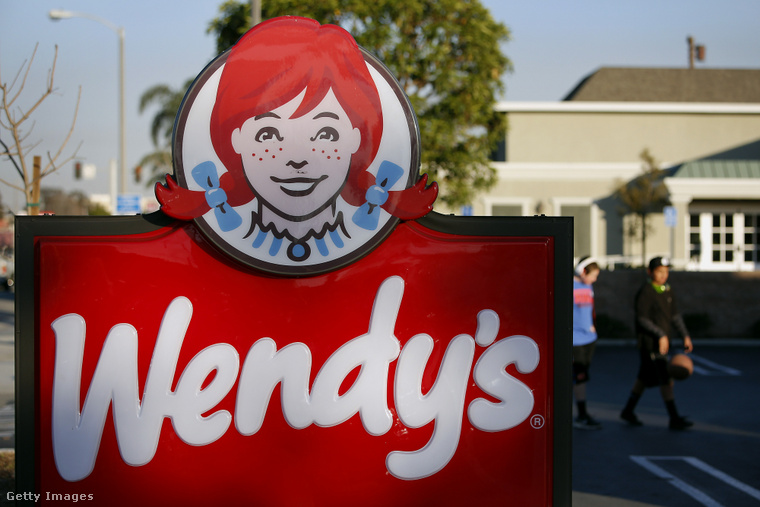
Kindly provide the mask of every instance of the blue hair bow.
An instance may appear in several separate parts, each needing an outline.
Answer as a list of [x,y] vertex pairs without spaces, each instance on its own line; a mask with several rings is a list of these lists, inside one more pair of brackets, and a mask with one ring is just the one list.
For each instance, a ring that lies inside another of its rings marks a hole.
[[195,182],[205,189],[205,197],[208,204],[213,210],[221,230],[225,232],[233,230],[240,226],[242,222],[242,218],[227,202],[226,192],[220,186],[219,178],[214,163],[210,161],[206,161],[196,166],[191,172]]
[[389,190],[401,177],[404,173],[403,168],[389,161],[383,161],[379,167],[375,181],[376,183],[368,188],[365,195],[366,202],[358,208],[352,217],[352,221],[359,226],[368,230],[373,230],[377,228],[380,214],[380,207],[387,201],[389,194]]

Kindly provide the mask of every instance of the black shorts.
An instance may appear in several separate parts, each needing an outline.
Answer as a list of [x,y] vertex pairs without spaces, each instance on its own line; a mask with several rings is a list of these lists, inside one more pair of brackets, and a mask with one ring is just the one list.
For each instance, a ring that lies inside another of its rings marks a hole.
[[668,362],[666,357],[653,350],[654,341],[650,338],[645,338],[640,343],[639,349],[640,359],[640,366],[637,378],[647,387],[653,387],[670,384],[671,378],[667,369]]
[[573,363],[584,364],[587,368],[590,364],[595,350],[596,345],[596,341],[595,341],[588,344],[579,346],[573,346]]
[[596,342],[593,342],[588,344],[580,346],[573,346],[573,379],[576,384],[580,384],[589,381],[589,367],[595,350]]

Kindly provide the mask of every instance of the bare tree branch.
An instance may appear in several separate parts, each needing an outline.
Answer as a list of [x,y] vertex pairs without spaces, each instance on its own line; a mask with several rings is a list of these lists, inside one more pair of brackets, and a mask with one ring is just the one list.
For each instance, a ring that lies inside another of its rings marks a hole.
[[24,174],[21,169],[18,165],[15,159],[10,152],[5,142],[0,139],[0,142],[5,150],[5,153],[1,154],[7,156],[14,166],[19,174],[22,180],[22,182],[26,183],[25,179]]
[[22,70],[24,70],[24,66],[26,66],[26,70],[23,74],[22,82],[19,86],[17,93],[11,98],[7,105],[8,107],[7,111],[9,111],[12,106],[21,94],[22,90],[23,90],[33,62],[38,48],[38,44],[35,44],[35,47],[29,60],[24,62],[20,68],[11,85],[9,89],[14,89],[19,76],[22,74]]
[[38,47],[36,44],[31,58],[22,65],[10,86],[0,80],[0,120],[0,126],[11,133],[12,146],[0,141],[5,151],[0,154],[9,157],[22,180],[23,186],[16,185],[0,178],[0,182],[10,187],[24,192],[28,208],[33,214],[38,205],[30,206],[33,201],[38,201],[40,182],[42,178],[55,171],[64,164],[75,158],[82,143],[78,145],[71,155],[61,160],[65,148],[71,139],[76,123],[81,97],[81,85],[79,89],[71,123],[63,140],[56,151],[47,150],[47,162],[44,168],[35,168],[35,174],[30,177],[28,158],[41,141],[34,142],[30,145],[25,144],[36,124],[32,119],[31,126],[25,124],[45,100],[55,92],[54,83],[58,52],[58,46],[56,45],[52,64],[46,78],[46,87],[34,103],[25,110],[14,105],[24,91]]
[[[44,176],[53,172],[57,169],[55,162],[61,154],[68,143],[74,130],[78,113],[78,110],[81,98],[81,85],[78,89],[78,94],[76,104],[74,109],[74,113],[70,127],[66,136],[55,155],[51,157],[50,152],[47,152],[49,160],[48,163],[42,171],[41,176]],[[80,143],[74,151],[72,155],[63,161],[61,164],[62,165],[76,157],[76,155],[82,143]]]
[[[26,121],[29,117],[44,101],[53,91],[53,82],[54,78],[53,71],[54,73],[57,57],[58,48],[56,44],[55,49],[55,53],[51,70],[48,77],[48,85],[46,90],[34,104],[23,114],[21,118],[12,122],[18,125]],[[23,81],[26,82],[26,76]],[[30,65],[31,67],[31,60]]]
[[55,161],[60,152],[55,157],[51,157],[49,152],[47,153],[48,157],[48,163],[45,168],[41,174],[43,176],[50,174],[56,171],[67,163],[73,160],[77,157],[78,152],[84,142],[80,142],[76,149],[74,150],[72,154],[63,160],[56,167]]
[[11,188],[19,191],[25,194],[26,194],[26,189],[10,182],[4,179],[0,178],[0,183],[4,184]]

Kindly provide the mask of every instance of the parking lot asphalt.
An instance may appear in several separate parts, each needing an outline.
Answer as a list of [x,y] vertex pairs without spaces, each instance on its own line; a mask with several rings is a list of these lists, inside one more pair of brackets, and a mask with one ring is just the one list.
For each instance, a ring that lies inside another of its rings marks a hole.
[[[667,411],[657,389],[647,389],[637,407],[637,413],[645,425],[632,428],[618,417],[629,395],[638,367],[637,353],[634,344],[613,345],[609,342],[597,348],[592,364],[587,394],[590,413],[603,424],[599,431],[573,429],[573,488],[575,495],[588,494],[573,504],[584,506],[608,505],[623,506],[622,500],[663,507],[722,506],[726,507],[760,505],[760,412],[757,403],[757,387],[760,383],[760,349],[755,342],[746,342],[743,346],[696,341],[693,356],[695,372],[689,379],[675,383],[676,402],[680,412],[694,422],[694,427],[685,431],[669,431]],[[599,495],[605,500],[596,504]]]

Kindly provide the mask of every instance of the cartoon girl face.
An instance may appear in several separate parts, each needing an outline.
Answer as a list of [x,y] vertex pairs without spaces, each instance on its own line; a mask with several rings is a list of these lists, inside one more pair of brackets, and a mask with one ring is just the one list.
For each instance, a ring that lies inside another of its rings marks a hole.
[[400,220],[411,220],[430,212],[438,187],[419,175],[419,137],[415,114],[400,85],[384,65],[360,47],[345,29],[298,17],[282,17],[259,23],[204,69],[188,91],[178,116],[173,148],[175,176],[156,186],[156,195],[166,215],[182,220],[192,220],[221,251],[249,266],[280,275],[308,276],[337,269],[364,256],[386,237]]
[[305,90],[296,97],[276,109],[247,119],[241,127],[232,131],[231,140],[234,150],[240,155],[246,177],[254,193],[261,201],[262,205],[287,220],[298,222],[314,217],[335,202],[347,180],[351,157],[359,148],[361,141],[360,131],[352,125],[347,114],[331,90],[314,109],[294,118],[305,94]]

